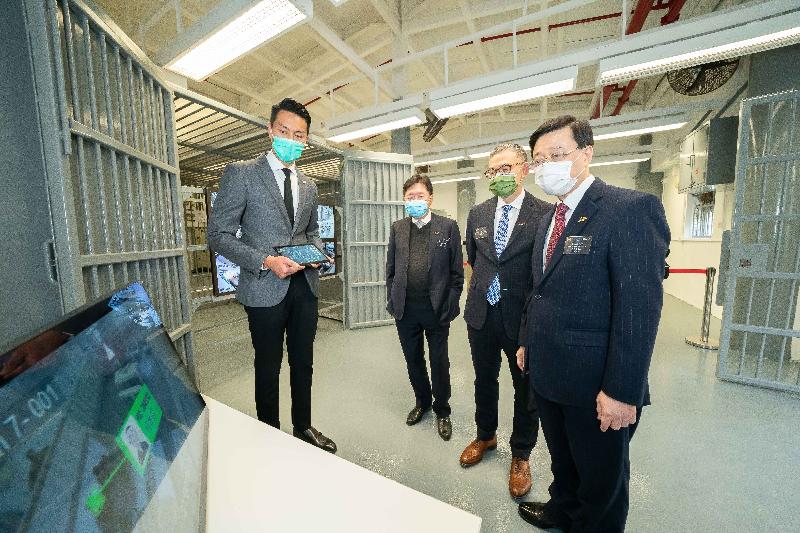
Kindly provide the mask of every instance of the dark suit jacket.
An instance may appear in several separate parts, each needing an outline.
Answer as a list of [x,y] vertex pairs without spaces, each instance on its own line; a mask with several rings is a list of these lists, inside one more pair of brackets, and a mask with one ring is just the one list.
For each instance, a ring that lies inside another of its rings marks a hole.
[[[459,302],[464,282],[464,274],[460,232],[457,224],[454,220],[431,213],[430,263],[429,272],[431,304],[442,325],[448,324],[460,314]],[[405,305],[409,256],[409,243],[412,218],[406,217],[393,223],[391,227],[386,266],[387,310],[395,319],[403,319]]]
[[482,328],[486,318],[488,303],[486,299],[488,288],[495,276],[499,273],[502,291],[500,303],[507,333],[511,339],[517,339],[520,333],[519,328],[527,293],[531,280],[531,267],[530,260],[539,221],[546,217],[552,206],[525,191],[525,196],[517,219],[506,247],[499,259],[496,255],[494,241],[494,222],[497,205],[497,198],[493,197],[471,209],[467,220],[466,240],[467,260],[473,270],[469,286],[464,318],[469,326],[476,329]]
[[[597,394],[602,390],[611,397],[628,404],[640,406],[649,403],[648,372],[662,307],[664,261],[671,237],[661,200],[652,195],[608,185],[597,179],[588,189],[572,215],[544,273],[542,253],[553,211],[541,221],[532,260],[533,285],[526,309],[525,339],[527,366],[530,370],[532,387],[545,398],[562,404],[594,408]],[[570,236],[586,236],[592,239],[589,254],[564,254],[565,240]]]

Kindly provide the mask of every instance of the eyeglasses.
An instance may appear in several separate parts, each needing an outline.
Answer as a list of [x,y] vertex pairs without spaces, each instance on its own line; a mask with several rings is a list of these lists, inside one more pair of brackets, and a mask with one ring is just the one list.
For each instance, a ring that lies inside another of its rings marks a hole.
[[494,178],[496,174],[506,174],[511,172],[514,167],[524,164],[524,162],[518,162],[513,164],[506,164],[496,167],[492,168],[488,168],[484,173],[485,177],[490,180]]
[[567,152],[554,153],[545,157],[539,156],[534,159],[530,168],[534,169],[546,162],[559,162],[565,160],[566,157],[575,151],[580,149],[580,147],[577,147]]

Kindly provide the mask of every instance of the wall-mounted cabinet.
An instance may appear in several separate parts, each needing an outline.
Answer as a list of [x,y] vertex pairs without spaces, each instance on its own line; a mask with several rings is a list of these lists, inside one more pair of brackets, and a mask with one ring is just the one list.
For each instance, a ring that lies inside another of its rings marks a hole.
[[680,151],[680,170],[679,189],[683,192],[702,187],[734,182],[736,161],[738,126],[738,117],[714,118],[688,135],[681,144]]

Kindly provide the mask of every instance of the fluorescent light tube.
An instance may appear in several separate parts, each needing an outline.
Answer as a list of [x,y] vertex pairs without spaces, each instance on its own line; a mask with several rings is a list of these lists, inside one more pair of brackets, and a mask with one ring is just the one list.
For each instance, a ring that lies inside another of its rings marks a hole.
[[470,158],[477,159],[485,158],[490,156],[492,151],[488,151],[486,152],[472,153],[468,154]]
[[632,159],[611,161],[599,162],[594,162],[590,163],[590,167],[606,166],[623,164],[644,162],[650,159],[649,155],[648,157],[638,158]]
[[671,130],[680,128],[687,124],[687,122],[682,122],[664,125],[646,127],[642,128],[634,129],[602,134],[597,134],[593,136],[595,141],[632,136]]
[[599,65],[600,73],[598,77],[600,84],[607,84],[665,73],[679,69],[737,57],[794,44],[800,42],[800,18],[794,13],[750,23],[683,40],[651,47],[638,51],[602,60]]
[[466,114],[570,91],[574,89],[577,77],[577,65],[547,72],[537,72],[532,68],[542,68],[535,65],[527,68],[523,67],[500,73],[471,79],[430,92],[430,109],[440,118]]
[[304,20],[308,17],[288,0],[263,0],[224,26],[165,65],[165,68],[192,79],[200,81],[223,68],[245,54],[272,38]]
[[423,160],[415,162],[415,166],[421,166],[446,162],[465,159],[464,155],[457,155],[459,156],[448,157],[429,160]]
[[374,125],[365,127],[348,132],[329,136],[328,140],[334,142],[344,142],[406,127],[414,126],[422,124],[423,120],[417,116],[411,116],[381,123]]
[[437,184],[441,184],[461,181],[478,180],[480,179],[480,176],[470,176],[468,177],[463,177],[459,178],[449,179],[434,181],[430,182],[434,185]]

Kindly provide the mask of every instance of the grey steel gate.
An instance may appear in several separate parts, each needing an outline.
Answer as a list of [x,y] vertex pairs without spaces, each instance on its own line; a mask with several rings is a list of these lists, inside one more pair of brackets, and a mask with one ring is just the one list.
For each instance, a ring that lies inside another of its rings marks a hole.
[[394,323],[386,309],[385,268],[386,253],[391,223],[403,217],[402,184],[412,175],[412,155],[352,151],[345,153],[341,192],[343,201],[344,283],[344,324],[348,329],[382,325]]
[[[26,1],[29,17],[44,8],[32,38],[40,42],[37,71],[46,86],[51,84],[61,133],[53,135],[50,151],[51,210],[55,233],[59,279],[66,311],[129,282],[140,280],[144,284],[184,361],[192,371],[189,294],[186,269],[174,127],[172,94],[158,74],[159,70],[115,25],[80,0]],[[61,149],[57,160],[52,144]]]
[[740,113],[739,147],[736,180],[736,202],[733,220],[718,371],[718,376],[726,380],[800,393],[800,323],[798,293],[800,286],[800,90],[753,98],[743,101]]

